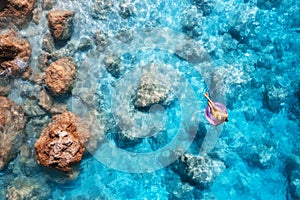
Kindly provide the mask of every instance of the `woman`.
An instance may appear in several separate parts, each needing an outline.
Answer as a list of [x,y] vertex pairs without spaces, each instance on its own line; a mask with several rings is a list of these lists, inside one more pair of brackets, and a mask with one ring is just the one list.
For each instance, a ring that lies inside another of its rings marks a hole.
[[216,126],[224,122],[225,120],[227,123],[228,119],[228,116],[226,107],[222,104],[217,102],[215,103],[210,99],[208,93],[206,93],[203,95],[207,98],[208,102],[208,105],[209,109],[207,108],[205,112],[206,116],[206,117],[211,124]]

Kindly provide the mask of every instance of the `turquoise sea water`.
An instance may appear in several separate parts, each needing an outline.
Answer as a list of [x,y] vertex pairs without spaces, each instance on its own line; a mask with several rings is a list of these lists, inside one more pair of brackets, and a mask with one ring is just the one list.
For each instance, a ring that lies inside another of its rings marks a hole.
[[[19,165],[20,155],[0,174],[0,194],[4,197],[7,186],[17,184],[27,177],[28,184],[36,184],[48,192],[49,196],[37,192],[40,199],[162,199],[241,199],[245,200],[270,199],[292,199],[286,168],[286,159],[293,154],[300,156],[299,134],[300,120],[300,1],[296,0],[171,0],[128,0],[125,4],[132,15],[122,17],[121,6],[125,2],[105,0],[101,1],[79,0],[77,1],[58,1],[53,8],[75,10],[73,35],[66,45],[78,65],[78,77],[73,88],[72,95],[63,100],[68,104],[70,110],[81,116],[94,112],[101,114],[96,119],[99,127],[94,129],[106,135],[107,139],[95,152],[85,155],[79,166],[78,175],[71,179],[67,179],[61,174],[54,174],[29,163]],[[209,188],[202,190],[181,179],[179,175],[172,170],[172,163],[164,164],[156,163],[159,156],[176,149],[177,145],[193,155],[208,155],[223,162],[226,167]],[[168,106],[158,106],[147,112],[136,112],[131,105],[133,95],[143,68],[152,63],[167,76],[158,78],[161,85],[169,84],[175,100]],[[206,91],[210,92],[214,100],[224,103],[228,107],[229,121],[219,128],[212,128],[205,120],[203,112],[206,106],[206,101],[202,94]],[[23,35],[27,36],[33,47],[31,66],[35,67],[41,47],[41,39],[48,30],[45,14],[48,12],[43,10],[39,26],[31,23],[28,28],[21,31]],[[129,145],[124,141],[118,141],[116,123],[124,131],[139,135],[147,134],[152,127],[153,134]],[[106,70],[103,60],[114,55],[121,66],[120,76],[114,76]],[[86,45],[94,36],[97,31],[103,31],[110,42],[103,51],[93,43]],[[21,104],[23,100],[17,97],[19,87],[15,88],[10,97],[16,102]],[[90,105],[84,104],[79,100],[88,98],[89,94],[94,97]],[[187,132],[197,134],[193,142],[184,136]],[[103,6],[104,14],[96,11],[101,7],[99,1],[111,6]],[[32,147],[35,139],[29,138],[27,144]],[[138,157],[135,161],[128,152],[135,153]],[[199,130],[190,131],[195,125]],[[204,142],[200,141],[206,133]]]

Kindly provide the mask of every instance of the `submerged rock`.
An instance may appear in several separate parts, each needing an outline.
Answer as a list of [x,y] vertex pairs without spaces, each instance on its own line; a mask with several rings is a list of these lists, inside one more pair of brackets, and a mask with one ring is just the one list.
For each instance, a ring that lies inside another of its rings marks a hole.
[[25,113],[27,115],[31,117],[36,117],[46,115],[46,112],[39,106],[38,105],[36,101],[37,100],[26,100],[23,104],[22,106]]
[[[182,27],[183,31],[190,35],[190,34],[188,33],[192,32],[190,33],[194,32],[194,29],[198,29],[196,28],[201,27],[201,20],[202,15],[198,13],[198,11],[196,7],[195,6],[191,6],[184,10],[184,15],[181,22]],[[191,35],[192,37],[193,35],[193,34]]]
[[0,96],[7,96],[9,93],[11,89],[10,82],[10,80],[5,78],[6,77],[0,77]]
[[36,179],[30,178],[23,176],[19,177],[17,177],[12,183],[12,185],[7,187],[6,195],[6,199],[9,200],[29,200],[48,199],[50,196],[50,189],[46,182],[42,179]]
[[[3,0],[5,1],[1,1],[0,10],[0,26],[5,26],[5,27],[9,25],[6,20],[8,19],[10,22],[18,26],[22,26],[27,24],[30,20],[32,16],[32,12],[34,8],[35,2],[34,0]],[[2,21],[7,22],[5,23],[1,23]]]
[[207,156],[196,156],[189,154],[182,154],[174,164],[173,170],[178,174],[179,174],[182,180],[187,182],[201,189],[205,189],[211,186],[216,178],[218,177],[225,168],[225,166],[223,162],[222,161],[214,160]]
[[168,81],[168,77],[163,74],[161,74],[155,69],[155,65],[151,64],[150,66],[145,68],[142,75],[139,88],[138,88],[134,102],[134,106],[137,108],[146,108],[151,106],[155,104],[169,105],[170,103],[169,98],[170,88],[170,84]]
[[38,95],[38,105],[44,109],[48,111],[51,110],[53,103],[52,97],[48,94],[46,90],[45,91],[44,89],[40,91]]
[[202,11],[203,15],[203,16],[207,16],[212,13],[212,12],[214,8],[214,3],[210,0],[193,0],[197,8]]
[[103,61],[106,69],[112,76],[116,78],[120,77],[121,74],[123,70],[121,62],[121,59],[115,55],[111,54],[113,55],[107,55],[104,59]]
[[11,76],[15,76],[19,75],[26,70],[31,54],[31,46],[29,42],[25,39],[18,35],[15,31],[11,29],[5,33],[0,34],[0,75]]
[[193,64],[198,64],[203,62],[210,61],[210,57],[206,50],[193,41],[186,41],[188,42],[181,44],[180,42],[179,44],[176,48],[176,50],[175,55],[182,59],[192,63]]
[[42,8],[45,10],[49,10],[53,8],[53,6],[56,2],[56,0],[43,0],[42,3]]
[[103,20],[107,18],[108,13],[112,10],[113,5],[113,1],[111,0],[96,0],[93,7],[94,9],[93,8],[93,13],[92,15],[94,18],[101,19]]
[[268,169],[274,166],[275,164],[276,159],[277,155],[275,151],[276,149],[276,145],[271,141],[260,140],[259,142],[253,141],[250,144],[252,145],[243,145],[239,150],[238,148],[238,153],[242,159],[243,158],[246,161],[249,166],[253,167],[257,167],[261,169]]
[[20,106],[17,105],[7,97],[0,97],[0,152],[0,170],[2,170],[16,155],[18,149],[22,142],[23,135],[23,131],[25,123],[24,113]]
[[70,38],[72,34],[73,30],[73,18],[75,14],[75,12],[73,11],[55,10],[57,11],[50,11],[48,14],[48,25],[50,29],[50,31],[52,35],[55,40],[65,40]]
[[274,83],[269,83],[265,85],[265,89],[263,99],[263,106],[267,108],[273,112],[279,112],[282,108],[288,98],[290,92],[284,87],[277,83],[273,84]]
[[98,50],[100,51],[104,51],[108,45],[109,44],[108,35],[101,30],[97,31],[96,31],[93,37]]
[[51,58],[51,54],[43,51],[39,54],[38,59],[38,67],[41,72],[45,72],[48,67],[50,63],[49,63]]
[[299,183],[300,177],[300,157],[296,155],[291,155],[288,159],[287,157],[285,169],[286,170],[290,194],[293,199],[300,199],[300,181]]
[[130,1],[123,0],[120,2],[119,9],[120,7],[119,14],[120,16],[125,19],[128,18],[133,15],[133,7],[131,3],[130,2]]
[[54,42],[53,38],[52,38],[50,33],[46,33],[44,37],[43,36],[42,46],[42,50],[47,51],[45,52],[51,53],[54,49]]
[[261,9],[269,10],[273,8],[278,8],[280,5],[281,1],[279,0],[257,0],[257,7]]
[[69,91],[74,80],[76,76],[76,71],[75,64],[72,60],[71,58],[66,57],[58,60],[50,64],[46,71],[46,77],[45,82],[48,87],[53,94],[56,95],[60,95],[65,93]]
[[85,129],[82,129],[78,126],[80,119],[71,112],[66,112],[54,116],[51,123],[42,131],[40,138],[36,141],[35,146],[37,161],[40,164],[47,167],[54,168],[67,172],[72,169],[72,165],[77,163],[81,161],[84,151],[85,151],[84,144],[88,137],[89,136],[87,132],[81,132]]

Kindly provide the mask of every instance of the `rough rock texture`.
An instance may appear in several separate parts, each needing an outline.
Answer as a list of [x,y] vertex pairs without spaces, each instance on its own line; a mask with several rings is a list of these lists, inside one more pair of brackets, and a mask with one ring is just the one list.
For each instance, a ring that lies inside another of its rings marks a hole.
[[75,14],[75,12],[73,11],[55,10],[57,11],[50,11],[48,14],[48,25],[50,29],[50,31],[52,35],[55,40],[65,40],[70,38],[72,34],[73,30],[73,18]]
[[48,87],[53,94],[56,95],[60,95],[65,93],[70,90],[72,84],[74,79],[75,79],[76,75],[75,63],[73,62],[71,58],[66,57],[61,59],[60,59],[50,64],[46,71],[46,77],[45,82]]
[[151,64],[149,68],[145,68],[142,75],[139,88],[138,88],[136,96],[134,103],[135,108],[144,108],[149,107],[152,105],[156,104],[169,105],[167,104],[171,103],[166,101],[168,97],[169,90],[169,86],[168,82],[164,82],[168,79],[161,74],[155,70],[155,65]]
[[6,199],[9,200],[33,200],[48,199],[50,196],[50,189],[46,183],[45,184],[45,180],[35,179],[22,176],[17,178],[13,181],[12,185],[7,187],[6,194]]
[[211,60],[210,59],[210,57],[206,50],[202,47],[199,47],[199,45],[193,41],[187,41],[187,42],[183,44],[179,43],[179,44],[176,48],[176,53],[175,51],[176,56],[193,64],[197,64]]
[[40,8],[35,8],[33,11],[33,15],[32,20],[37,26],[39,24],[42,14],[42,9]]
[[15,30],[10,30],[5,33],[0,34],[0,75],[12,76],[16,76],[25,71],[28,65],[28,62],[30,58],[31,54],[31,46],[29,42],[25,39],[16,34]]
[[54,49],[54,42],[53,38],[52,38],[50,33],[46,33],[43,39],[42,44],[42,50],[47,51],[45,52],[51,53]]
[[209,187],[213,184],[214,180],[218,177],[225,168],[225,167],[224,163],[220,161],[214,160],[207,156],[196,156],[189,154],[182,154],[174,164],[173,170],[180,175],[181,178],[192,185],[194,185],[201,189],[204,189]]
[[116,78],[120,77],[121,74],[124,69],[122,66],[120,58],[119,58],[115,55],[111,54],[113,55],[107,55],[104,59],[103,61],[106,69],[112,76]]
[[280,5],[281,1],[279,0],[258,0],[257,3],[257,7],[261,9],[269,10],[273,8],[278,8]]
[[10,80],[3,77],[0,77],[0,96],[7,96],[9,93],[11,89],[10,82]]
[[273,112],[279,112],[288,98],[289,94],[290,95],[288,90],[283,86],[277,83],[269,83],[265,85],[265,90],[263,94],[263,106],[267,108]]
[[23,135],[23,131],[25,124],[24,112],[22,111],[21,107],[17,105],[12,101],[6,97],[0,97],[0,152],[0,170],[4,168],[16,155],[18,149],[22,141]]
[[105,50],[109,43],[108,36],[109,35],[105,34],[102,30],[98,30],[100,31],[96,31],[93,37],[94,41],[97,46],[97,49],[102,52],[103,51]]
[[39,106],[52,114],[60,114],[67,111],[67,105],[59,103],[54,103],[52,98],[49,93],[45,90],[41,90],[38,95],[38,104]]
[[93,8],[94,8],[93,11],[92,16],[95,18],[104,20],[106,19],[108,14],[112,9],[113,5],[113,1],[111,0],[95,0],[95,2]]
[[48,94],[46,90],[41,90],[38,95],[38,105],[42,107],[44,109],[48,111],[50,110],[53,104],[53,102],[52,97]]
[[[238,149],[238,153],[242,159],[243,158],[246,161],[249,166],[253,167],[257,167],[261,169],[268,169],[274,166],[276,161],[276,159],[278,156],[276,152],[276,143],[270,140],[261,140],[257,141],[252,141],[247,144],[252,144],[250,145],[244,145],[240,148]],[[257,138],[253,139],[256,140],[256,139]]]
[[42,3],[42,8],[45,10],[49,10],[53,8],[53,6],[56,2],[56,0],[43,0]]
[[39,106],[37,104],[36,100],[28,100],[30,99],[26,100],[23,104],[22,107],[26,115],[30,116],[31,117],[36,117],[46,115],[46,112]]
[[212,1],[208,0],[193,0],[194,3],[197,8],[202,12],[203,16],[207,16],[208,15],[213,11],[214,7],[214,5]]
[[128,18],[133,15],[134,11],[133,10],[133,6],[130,2],[130,1],[125,0],[121,0],[119,7],[120,8],[119,13],[120,16],[125,19]]
[[290,194],[293,199],[300,199],[300,181],[299,183],[300,177],[300,157],[296,155],[291,155],[286,161],[286,166],[285,168],[286,170]]
[[34,8],[35,2],[34,0],[3,0],[5,1],[1,1],[0,9],[0,26],[5,26],[5,27],[10,24],[8,23],[1,23],[2,21],[4,22],[8,19],[11,23],[13,23],[18,26],[22,26],[28,23],[30,20],[32,16],[32,12]]
[[39,54],[38,59],[38,67],[41,72],[45,72],[45,71],[48,67],[50,64],[51,54],[44,51],[43,51]]
[[25,71],[22,73],[21,78],[24,80],[28,80],[31,76],[33,72],[32,68],[30,67],[31,66],[27,67]]
[[54,116],[51,123],[42,131],[40,138],[36,141],[35,146],[36,154],[38,163],[42,165],[47,167],[54,168],[68,172],[70,171],[73,164],[80,162],[85,149],[83,144],[88,137],[88,133],[79,127],[79,118],[70,112],[66,112],[61,114]]

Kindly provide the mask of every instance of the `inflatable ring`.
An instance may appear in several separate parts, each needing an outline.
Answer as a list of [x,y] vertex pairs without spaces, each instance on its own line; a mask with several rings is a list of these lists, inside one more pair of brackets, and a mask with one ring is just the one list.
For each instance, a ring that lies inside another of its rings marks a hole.
[[[223,120],[219,120],[212,115],[211,110],[209,106],[207,106],[205,110],[205,116],[207,120],[208,120],[211,125],[216,126],[217,126],[223,123],[225,121]],[[227,114],[228,114],[228,112],[226,108],[222,103],[218,102],[214,102],[214,105],[220,109],[222,111]]]

